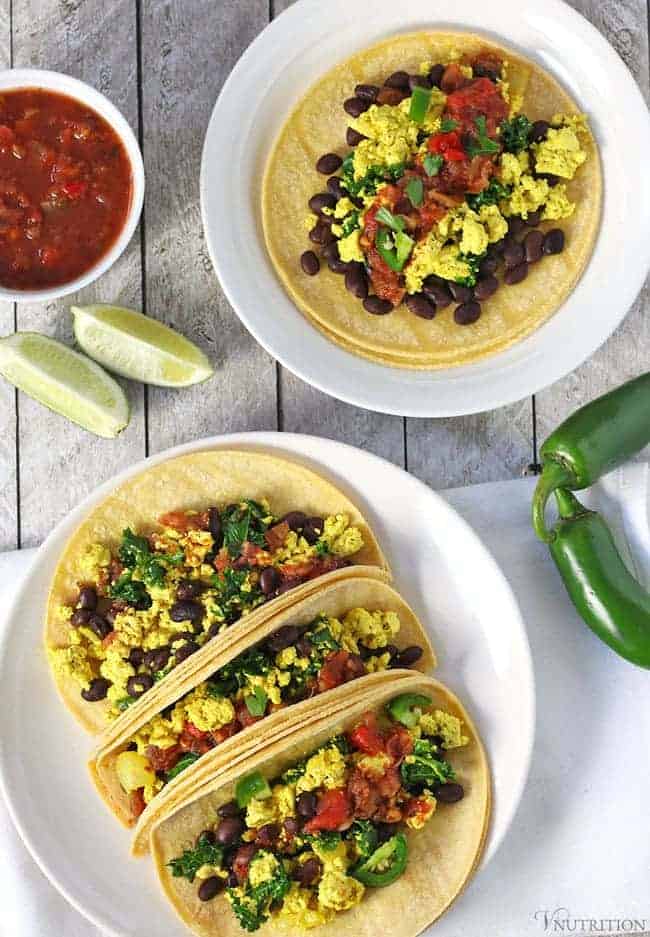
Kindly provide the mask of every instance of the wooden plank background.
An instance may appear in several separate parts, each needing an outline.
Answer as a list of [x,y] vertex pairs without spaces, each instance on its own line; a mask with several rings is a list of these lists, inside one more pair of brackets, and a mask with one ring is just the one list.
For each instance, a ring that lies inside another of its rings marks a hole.
[[[71,301],[111,300],[141,309],[180,329],[200,344],[218,368],[210,384],[178,393],[128,384],[134,414],[129,428],[117,441],[98,440],[54,415],[0,381],[0,550],[37,544],[71,507],[102,481],[146,455],[205,435],[242,430],[281,430],[326,435],[376,452],[438,488],[520,476],[536,458],[535,444],[567,413],[607,388],[650,367],[650,296],[646,287],[620,329],[594,357],[574,373],[533,398],[486,414],[446,420],[414,420],[373,413],[341,403],[310,387],[275,363],[243,328],[221,292],[208,257],[201,227],[198,182],[202,138],[217,94],[238,57],[266,23],[289,5],[287,0],[0,0],[0,67],[43,67],[67,72],[101,89],[122,110],[141,140],[147,178],[147,192],[142,224],[125,255],[99,283],[74,297],[48,305],[0,304],[0,335],[17,329],[38,330],[69,341],[71,334],[68,307]],[[648,13],[646,0],[570,0],[610,41],[629,66],[644,94],[648,96]]]

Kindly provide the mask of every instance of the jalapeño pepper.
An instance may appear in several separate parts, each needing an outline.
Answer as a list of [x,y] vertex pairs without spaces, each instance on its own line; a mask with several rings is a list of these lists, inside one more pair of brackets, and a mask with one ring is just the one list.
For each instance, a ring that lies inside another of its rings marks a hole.
[[650,371],[582,407],[560,425],[546,440],[540,450],[542,470],[533,499],[533,525],[539,538],[549,543],[554,535],[545,525],[545,508],[550,495],[559,488],[580,490],[590,486],[602,475],[627,461],[650,442]]
[[560,517],[554,529],[550,547],[551,554],[576,609],[593,632],[620,656],[641,667],[650,668],[650,596],[626,568],[607,525],[597,513],[586,509],[570,492],[560,489],[555,492]]
[[432,702],[431,698],[423,695],[411,693],[406,693],[398,696],[392,699],[386,708],[393,719],[408,727],[412,727],[417,724],[422,713],[422,710],[428,708]]
[[260,800],[269,798],[272,794],[270,786],[264,777],[258,770],[250,774],[245,776],[238,781],[235,790],[235,798],[239,807],[243,809],[254,799]]
[[407,864],[408,854],[407,840],[403,833],[398,833],[377,848],[367,859],[352,870],[351,874],[362,883],[370,887],[383,887],[390,884],[403,874]]

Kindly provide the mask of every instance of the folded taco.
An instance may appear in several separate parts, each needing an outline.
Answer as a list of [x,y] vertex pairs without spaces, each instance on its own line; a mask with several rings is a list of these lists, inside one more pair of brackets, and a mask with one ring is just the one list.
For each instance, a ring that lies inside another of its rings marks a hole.
[[375,935],[379,921],[384,933],[413,937],[440,916],[463,889],[480,857],[489,819],[490,783],[486,757],[473,724],[455,696],[432,678],[405,675],[397,684],[388,678],[370,693],[356,692],[345,711],[324,715],[320,721],[292,735],[200,789],[188,801],[152,829],[152,850],[163,889],[186,924],[201,937],[227,937],[260,929],[260,934],[298,933],[315,927],[322,935]]
[[54,576],[48,601],[45,641],[55,680],[66,704],[88,731],[101,731],[142,696],[164,697],[169,673],[181,681],[199,669],[212,652],[211,644],[225,645],[237,640],[237,623],[244,620],[250,625],[265,620],[327,583],[361,570],[372,576],[387,576],[386,564],[376,540],[360,512],[337,487],[299,464],[255,451],[212,451],[185,455],[154,466],[121,485],[89,514],[66,546]]
[[248,630],[242,640],[216,652],[190,680],[169,687],[167,697],[151,705],[145,700],[138,716],[117,736],[117,723],[90,762],[91,772],[102,798],[125,825],[138,824],[134,836],[134,853],[146,852],[150,825],[203,781],[224,768],[319,715],[323,710],[345,705],[348,690],[371,675],[397,668],[412,667],[425,673],[436,664],[428,638],[413,611],[391,587],[380,581],[363,577],[337,581],[267,621]]
[[390,37],[336,65],[309,89],[283,126],[265,169],[262,197],[263,225],[268,252],[285,289],[309,321],[347,350],[394,366],[430,368],[461,365],[505,349],[534,330],[557,310],[578,281],[591,255],[600,219],[602,184],[599,154],[586,118],[560,84],[537,63],[478,35],[432,31]]

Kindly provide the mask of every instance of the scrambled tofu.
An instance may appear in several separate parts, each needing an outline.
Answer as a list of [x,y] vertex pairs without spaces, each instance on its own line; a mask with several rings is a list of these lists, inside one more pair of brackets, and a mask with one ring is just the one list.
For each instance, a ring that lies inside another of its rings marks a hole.
[[355,229],[348,235],[340,239],[338,243],[338,250],[340,260],[347,263],[352,261],[364,263],[364,255],[360,243],[360,237],[361,233],[360,229]]
[[346,763],[344,757],[337,747],[320,749],[316,754],[312,755],[307,762],[304,773],[297,783],[296,788],[297,793],[316,789],[320,787],[331,789],[342,786],[346,776]]
[[460,719],[452,714],[437,709],[432,713],[424,713],[420,716],[419,725],[424,733],[431,736],[439,735],[443,740],[443,747],[448,750],[466,745],[469,740],[462,732],[462,724]]
[[585,162],[587,155],[578,137],[576,130],[570,126],[549,129],[546,139],[531,146],[535,156],[536,171],[540,173],[549,173],[568,180],[573,178],[578,168]]
[[354,176],[356,180],[363,178],[372,166],[392,166],[406,161],[417,145],[418,125],[409,119],[407,110],[399,106],[381,105],[375,104],[357,118],[351,120],[348,125],[368,139],[361,140],[354,150]]

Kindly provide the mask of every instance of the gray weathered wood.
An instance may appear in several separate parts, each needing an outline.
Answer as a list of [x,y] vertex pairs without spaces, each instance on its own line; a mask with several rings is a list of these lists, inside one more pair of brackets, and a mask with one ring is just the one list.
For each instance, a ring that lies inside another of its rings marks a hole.
[[[16,414],[16,394],[13,388],[4,381],[0,381],[0,551],[15,548],[18,544],[17,487]],[[1,0],[0,5],[0,68],[10,67],[10,0]],[[14,331],[14,306],[10,303],[0,303],[0,335],[6,335]]]
[[[647,283],[627,317],[607,343],[586,363],[566,378],[536,396],[537,436],[541,442],[552,428],[571,411],[608,389],[650,368],[650,291]],[[593,0],[569,0],[572,6],[587,17],[605,35],[627,64],[648,101],[648,12],[645,0],[610,0],[604,3]],[[639,165],[644,166],[645,154],[639,154]]]
[[[404,422],[402,418],[367,411],[341,402],[313,388],[278,365],[279,372],[282,427],[285,431],[322,435],[344,441],[380,455],[399,465],[404,465],[405,457]],[[272,4],[272,13],[276,16],[291,5],[294,0],[276,0]]]
[[[143,395],[141,387],[130,385],[129,394],[133,408],[131,424],[121,437],[113,441],[100,440],[48,411],[22,394],[19,399],[20,508],[23,546],[40,542],[59,519],[96,485],[144,455]],[[121,109],[133,127],[137,127],[136,40],[135,4],[130,0],[114,0],[110,3],[46,0],[20,0],[14,3],[13,30],[14,63],[17,67],[33,66],[65,71],[90,83],[106,94]],[[67,307],[73,302],[116,301],[126,305],[139,307],[141,281],[139,235],[135,236],[119,263],[95,285],[60,302],[48,304],[18,304],[18,329],[36,330],[70,342],[71,332]]]
[[220,291],[204,243],[199,206],[199,170],[203,137],[214,102],[223,83],[242,51],[268,22],[268,0],[191,0],[150,0],[142,6],[144,156],[148,183],[145,217],[146,267],[147,278],[146,301],[148,313],[177,328],[199,344],[216,364],[217,372],[211,382],[189,389],[175,392],[152,388],[149,393],[149,444],[151,452],[207,435],[238,430],[275,429],[277,424],[275,363],[244,329]]

